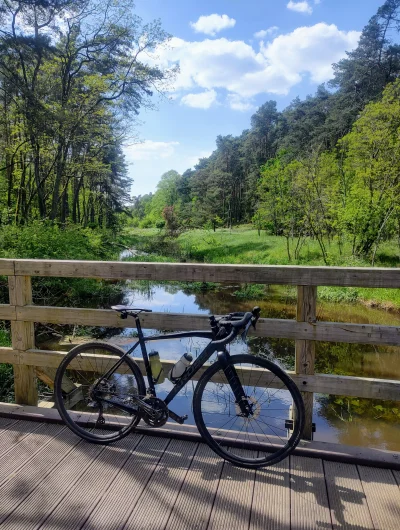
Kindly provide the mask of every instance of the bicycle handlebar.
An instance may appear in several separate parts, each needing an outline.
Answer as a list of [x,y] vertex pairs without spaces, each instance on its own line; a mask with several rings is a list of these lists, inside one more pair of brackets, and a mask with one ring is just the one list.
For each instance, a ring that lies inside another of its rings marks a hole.
[[[240,313],[232,313],[228,315],[229,319],[224,316],[219,322],[220,325],[229,325],[236,329],[244,328],[254,317],[257,321],[259,317],[261,309],[257,306],[253,308],[252,312]],[[239,320],[237,320],[238,317],[243,317]]]
[[[217,345],[223,346],[231,342],[238,334],[241,329],[244,329],[243,335],[244,341],[251,323],[253,323],[254,327],[260,315],[260,309],[257,305],[251,312],[241,313],[233,313],[224,317],[218,322],[218,326],[222,326],[223,327],[228,326],[231,328],[227,336],[215,341]],[[236,319],[241,316],[240,320]]]

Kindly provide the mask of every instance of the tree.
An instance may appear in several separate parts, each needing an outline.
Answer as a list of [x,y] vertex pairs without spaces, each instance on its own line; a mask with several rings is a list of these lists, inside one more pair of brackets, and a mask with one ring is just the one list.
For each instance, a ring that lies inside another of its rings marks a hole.
[[340,121],[345,122],[346,133],[350,130],[352,123],[359,113],[368,102],[377,100],[381,95],[386,85],[395,80],[400,73],[400,46],[392,41],[399,29],[400,19],[399,11],[400,7],[400,0],[386,0],[369,22],[362,32],[358,46],[354,51],[348,52],[346,58],[333,65],[334,71],[334,77],[330,84],[333,88],[338,88],[339,92],[336,97],[336,104],[342,117]]
[[0,154],[0,169],[8,183],[7,209],[17,224],[34,218],[47,219],[65,224],[69,218],[83,224],[109,225],[112,219],[107,212],[120,210],[132,182],[127,177],[121,148],[123,141],[132,133],[135,117],[143,107],[151,107],[153,91],[162,91],[174,75],[175,69],[163,70],[148,62],[148,53],[165,44],[170,37],[161,29],[159,21],[145,25],[132,12],[132,3],[126,0],[32,1],[0,0],[0,15],[3,27],[0,33],[0,98],[4,117],[0,125],[0,143],[5,144],[4,155]]
[[345,155],[345,169],[349,175],[348,191],[345,205],[341,212],[342,221],[347,227],[347,231],[353,235],[353,243],[354,253],[368,255],[374,247],[373,260],[380,241],[390,236],[393,232],[395,221],[399,227],[400,183],[400,79],[386,88],[381,101],[369,104],[355,123],[351,132],[341,140],[339,144]]

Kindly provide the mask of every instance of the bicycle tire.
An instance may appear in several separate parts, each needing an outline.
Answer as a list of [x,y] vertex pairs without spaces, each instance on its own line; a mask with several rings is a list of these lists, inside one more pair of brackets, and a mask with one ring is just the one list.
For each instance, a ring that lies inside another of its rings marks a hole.
[[[75,366],[79,365],[79,356],[85,353],[89,353],[94,350],[120,357],[125,354],[124,350],[106,343],[94,342],[79,345],[70,350],[57,369],[54,384],[55,402],[60,415],[68,427],[76,434],[90,443],[108,444],[117,441],[128,435],[140,421],[140,415],[124,416],[124,421],[120,424],[119,419],[115,420],[116,415],[112,416],[106,412],[109,424],[101,428],[96,426],[96,422],[92,422],[86,416],[97,413],[84,410],[89,406],[85,397],[79,403],[79,410],[67,410],[65,394],[62,389],[63,379],[66,376],[70,382],[72,374],[76,373],[80,380],[88,378],[98,378],[106,372],[108,368],[100,375],[95,373],[93,363],[95,359],[91,358],[90,372],[83,369],[78,370]],[[112,374],[121,386],[124,375],[134,378],[128,380],[133,389],[132,382],[136,384],[138,395],[142,396],[146,395],[146,385],[138,364],[128,356],[123,361],[127,368],[127,372]],[[80,386],[90,387],[88,383]],[[105,430],[104,434],[100,434],[101,429]],[[80,418],[86,418],[83,422]]]
[[[204,373],[196,385],[193,400],[193,410],[195,422],[202,437],[215,453],[239,467],[258,468],[278,463],[289,455],[299,443],[304,425],[305,414],[303,401],[299,390],[294,382],[279,366],[268,360],[253,355],[241,354],[230,357],[228,362],[232,365],[243,364],[250,364],[273,373],[274,378],[270,381],[281,380],[282,388],[275,391],[276,383],[274,388],[275,396],[278,392],[287,391],[296,409],[295,418],[293,424],[292,434],[284,446],[269,453],[266,449],[267,442],[259,444],[262,451],[257,453],[257,457],[244,456],[243,450],[253,444],[255,437],[258,438],[253,424],[254,433],[248,433],[248,441],[244,432],[241,440],[237,439],[235,443],[244,449],[236,449],[236,454],[232,454],[232,449],[229,445],[232,441],[225,444],[226,435],[221,439],[222,432],[220,427],[214,428],[210,431],[206,424],[205,417],[223,413],[214,411],[224,409],[224,416],[242,418],[242,424],[247,421],[249,425],[253,418],[243,418],[238,411],[238,407],[232,392],[232,399],[227,400],[226,387],[223,391],[222,397],[218,396],[218,400],[211,402],[211,408],[208,404],[209,411],[204,411],[204,403],[203,396],[206,389],[214,396],[212,389],[221,386],[228,387],[230,392],[232,391],[228,383],[220,383],[210,380],[218,375],[217,381],[221,381],[222,366],[218,361],[211,365]],[[245,381],[242,381],[243,387],[247,386],[247,392],[253,384],[245,385]],[[236,424],[235,420],[229,420],[232,426]],[[235,414],[231,413],[232,407],[236,407]],[[283,398],[279,395],[273,401]],[[256,411],[258,406],[255,401],[254,407]],[[219,417],[212,421],[222,421]],[[239,431],[233,430],[234,435]],[[245,373],[239,371],[237,375]],[[265,456],[259,457],[262,452]],[[257,417],[261,417],[261,411]],[[280,429],[276,425],[274,429]],[[210,403],[209,399],[204,402]]]

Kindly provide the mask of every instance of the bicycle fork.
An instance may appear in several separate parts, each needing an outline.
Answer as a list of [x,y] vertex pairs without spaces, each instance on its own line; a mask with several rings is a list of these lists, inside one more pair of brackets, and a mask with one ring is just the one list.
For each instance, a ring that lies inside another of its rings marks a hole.
[[252,412],[252,407],[248,400],[243,387],[236,370],[234,366],[229,362],[230,358],[229,353],[225,350],[217,353],[217,358],[223,369],[225,375],[235,397],[235,401],[241,411],[241,415],[247,418]]

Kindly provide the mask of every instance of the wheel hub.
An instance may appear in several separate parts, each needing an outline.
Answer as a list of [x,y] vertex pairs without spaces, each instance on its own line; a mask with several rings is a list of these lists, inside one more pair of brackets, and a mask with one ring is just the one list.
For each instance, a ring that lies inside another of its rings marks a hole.
[[116,392],[116,385],[107,380],[102,378],[98,378],[89,388],[89,396],[91,400],[98,401],[99,398],[98,393],[105,394],[111,394]]
[[243,400],[247,401],[248,404],[250,409],[247,413],[244,414],[241,410],[239,403],[235,403],[235,407],[236,415],[237,415],[244,418],[245,419],[250,420],[255,419],[260,415],[261,407],[255,397],[250,397],[246,396]]

